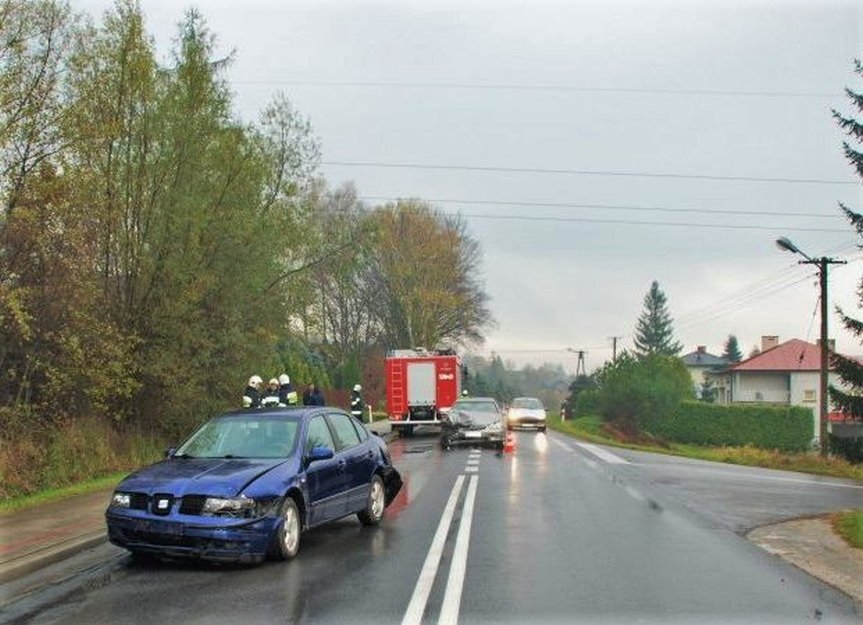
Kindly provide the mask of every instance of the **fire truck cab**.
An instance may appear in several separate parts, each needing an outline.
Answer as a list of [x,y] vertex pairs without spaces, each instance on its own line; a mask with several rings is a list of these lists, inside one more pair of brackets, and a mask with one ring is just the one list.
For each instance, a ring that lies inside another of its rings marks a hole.
[[411,436],[415,425],[440,426],[442,419],[460,395],[462,385],[463,367],[461,360],[452,350],[441,350],[429,351],[422,348],[391,350],[385,360],[387,412],[393,429],[405,436]]

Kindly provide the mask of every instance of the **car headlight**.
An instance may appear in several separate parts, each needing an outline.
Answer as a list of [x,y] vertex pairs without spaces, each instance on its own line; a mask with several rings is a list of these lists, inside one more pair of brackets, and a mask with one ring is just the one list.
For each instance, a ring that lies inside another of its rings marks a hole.
[[203,516],[219,516],[240,517],[251,516],[251,512],[255,510],[255,500],[243,496],[226,498],[212,497],[206,498],[202,511]]
[[131,505],[131,495],[128,493],[118,492],[114,492],[111,500],[110,507],[123,508],[129,508]]

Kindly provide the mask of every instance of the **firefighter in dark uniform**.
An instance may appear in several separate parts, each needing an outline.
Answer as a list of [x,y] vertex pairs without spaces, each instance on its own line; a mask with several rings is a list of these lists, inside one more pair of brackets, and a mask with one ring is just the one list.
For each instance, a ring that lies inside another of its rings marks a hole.
[[365,403],[362,397],[361,392],[362,388],[360,384],[355,384],[350,396],[350,411],[352,415],[361,421],[363,420],[363,413],[365,409]]
[[250,377],[247,387],[244,392],[243,399],[243,407],[259,407],[261,402],[261,397],[260,390],[263,385],[263,381],[261,377],[257,375],[254,375]]

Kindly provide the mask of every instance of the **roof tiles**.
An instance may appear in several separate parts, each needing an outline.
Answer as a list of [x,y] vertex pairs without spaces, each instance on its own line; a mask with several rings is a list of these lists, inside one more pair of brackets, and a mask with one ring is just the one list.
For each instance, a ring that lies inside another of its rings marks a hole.
[[799,339],[792,339],[740,362],[728,368],[730,372],[749,371],[820,371],[820,365],[821,351],[819,346]]

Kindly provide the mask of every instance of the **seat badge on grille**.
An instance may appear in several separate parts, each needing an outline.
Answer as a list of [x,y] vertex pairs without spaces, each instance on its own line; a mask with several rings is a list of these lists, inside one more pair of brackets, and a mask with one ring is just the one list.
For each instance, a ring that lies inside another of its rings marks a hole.
[[169,506],[169,500],[166,498],[159,498],[157,501],[157,506],[158,510],[163,511],[168,510]]

